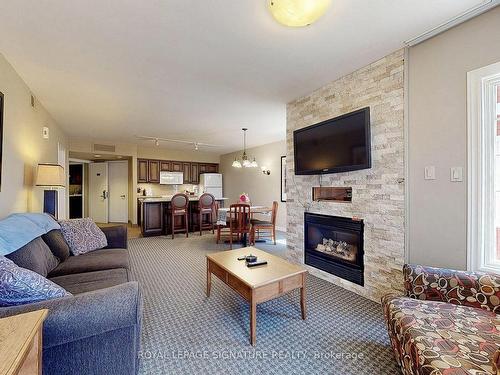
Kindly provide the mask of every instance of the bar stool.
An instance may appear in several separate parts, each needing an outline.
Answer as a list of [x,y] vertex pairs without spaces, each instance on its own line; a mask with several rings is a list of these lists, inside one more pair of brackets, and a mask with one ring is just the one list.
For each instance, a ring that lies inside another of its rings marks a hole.
[[[188,213],[189,199],[187,195],[182,193],[178,193],[173,196],[171,200],[170,219],[171,221],[172,237],[173,240],[175,233],[183,232],[185,231],[187,238],[188,236],[189,228]],[[184,217],[183,222],[184,225],[181,227],[175,228],[175,217]]]
[[[201,237],[203,229],[211,229],[213,235],[215,226],[214,221],[214,213],[216,205],[215,197],[209,193],[205,193],[200,196],[198,204],[198,212],[199,216],[198,221],[200,232]],[[209,218],[209,221],[203,223],[203,218],[204,216]]]

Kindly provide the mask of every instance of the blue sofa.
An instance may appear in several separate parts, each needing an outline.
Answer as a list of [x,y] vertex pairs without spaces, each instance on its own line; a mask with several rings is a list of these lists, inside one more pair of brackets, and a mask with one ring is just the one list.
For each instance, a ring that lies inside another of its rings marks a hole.
[[[138,354],[140,343],[142,308],[142,299],[138,283],[132,280],[129,268],[126,226],[102,227],[108,241],[108,248],[77,256],[72,256],[60,262],[44,276],[69,291],[73,295],[65,297],[24,305],[8,307],[0,307],[0,318],[45,308],[50,311],[43,328],[43,374],[137,374],[139,365]],[[11,259],[21,267],[33,269],[26,262],[33,262],[33,252],[46,243],[38,237],[20,250]]]

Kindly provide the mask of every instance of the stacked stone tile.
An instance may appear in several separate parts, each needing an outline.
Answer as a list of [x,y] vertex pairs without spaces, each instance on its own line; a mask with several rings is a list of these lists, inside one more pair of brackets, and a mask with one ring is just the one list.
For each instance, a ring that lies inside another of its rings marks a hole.
[[[401,268],[404,262],[404,211],[405,207],[404,160],[404,50],[399,50],[369,65],[326,85],[307,96],[291,102],[287,105],[287,200],[288,221],[287,226],[287,255],[290,260],[300,263],[304,262],[304,211],[331,215],[362,218],[365,224],[364,241],[365,259],[365,287],[359,286],[325,272],[310,268],[311,272],[318,276],[375,301],[379,302],[381,296],[387,292],[401,290],[402,278]],[[293,131],[364,107],[371,107],[372,169],[319,176],[294,176]],[[312,186],[326,186],[353,187],[353,203],[312,202]]]

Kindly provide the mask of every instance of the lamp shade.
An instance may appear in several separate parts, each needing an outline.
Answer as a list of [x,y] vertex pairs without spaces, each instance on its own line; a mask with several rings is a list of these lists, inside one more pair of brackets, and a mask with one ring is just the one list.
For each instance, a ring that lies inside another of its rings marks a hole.
[[243,167],[242,166],[241,163],[237,160],[235,159],[232,164],[232,167],[239,168]]
[[64,168],[57,164],[38,164],[35,186],[58,187],[65,187],[65,179]]
[[269,9],[274,18],[281,24],[292,27],[303,27],[311,24],[321,17],[325,13],[331,2],[331,0],[269,0]]

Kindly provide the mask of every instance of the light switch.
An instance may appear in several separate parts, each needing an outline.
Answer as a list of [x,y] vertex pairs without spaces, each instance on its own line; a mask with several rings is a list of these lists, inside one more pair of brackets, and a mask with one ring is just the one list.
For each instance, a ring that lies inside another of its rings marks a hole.
[[43,139],[49,139],[49,128],[47,127],[43,127],[42,130],[42,135]]
[[435,180],[436,178],[435,170],[435,166],[426,166],[424,170],[424,179],[427,180]]
[[463,168],[461,167],[454,167],[450,168],[450,181],[453,182],[462,182],[463,180]]

